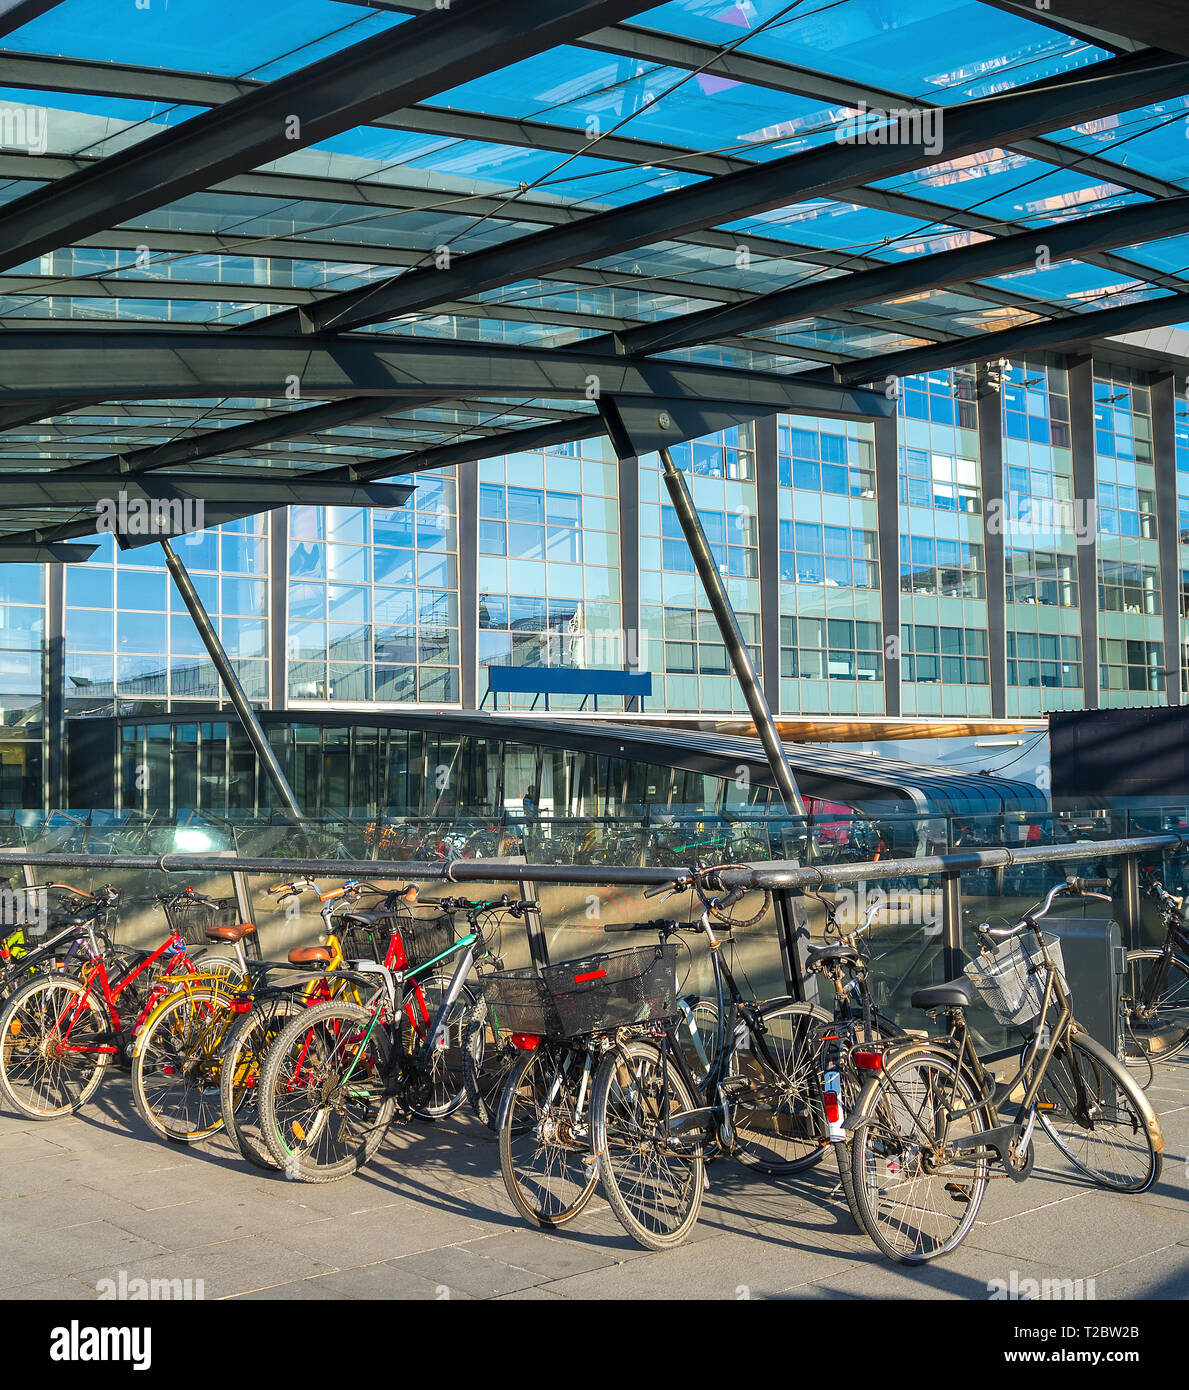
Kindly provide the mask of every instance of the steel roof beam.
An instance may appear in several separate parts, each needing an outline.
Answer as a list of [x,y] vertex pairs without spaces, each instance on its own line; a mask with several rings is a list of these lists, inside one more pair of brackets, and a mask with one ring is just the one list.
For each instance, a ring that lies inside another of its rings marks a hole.
[[[826,196],[856,184],[928,166],[938,158],[931,139],[918,138],[899,145],[848,144],[843,158],[836,143],[752,166],[479,251],[456,256],[449,268],[414,270],[403,276],[343,292],[303,312],[303,321],[312,331],[340,331],[372,324],[557,269],[795,203],[806,198]],[[1111,114],[1182,92],[1189,83],[1189,63],[1163,54],[1146,54],[1107,61],[1063,77],[973,102],[945,113],[945,157],[950,160],[1041,131]],[[297,327],[297,314],[279,314],[271,329]]]
[[290,389],[319,400],[350,397],[424,401],[426,397],[505,396],[511,398],[593,399],[598,395],[697,397],[764,410],[789,409],[802,413],[880,416],[888,412],[881,400],[835,391],[802,396],[793,378],[682,362],[575,351],[538,351],[495,344],[461,344],[453,341],[364,335],[331,339],[260,336],[229,332],[74,328],[51,330],[11,330],[0,336],[0,380],[17,399],[75,399],[80,391],[105,401],[184,397],[254,396],[284,398]]
[[508,6],[503,0],[476,0],[471,4],[420,15],[92,163],[64,179],[8,203],[0,213],[0,269],[8,269],[38,255],[303,148],[583,34],[590,29],[648,7],[635,0],[536,0],[528,9]]

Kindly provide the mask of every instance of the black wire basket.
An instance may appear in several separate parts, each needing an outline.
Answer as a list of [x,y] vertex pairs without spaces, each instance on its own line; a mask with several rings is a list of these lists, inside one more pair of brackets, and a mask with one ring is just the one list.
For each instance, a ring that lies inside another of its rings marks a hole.
[[334,931],[344,958],[348,960],[367,960],[383,962],[392,932],[397,929],[398,924],[403,928],[409,919],[404,915],[391,913],[368,913],[359,915],[346,915],[334,918]]
[[671,943],[605,953],[546,967],[539,975],[532,968],[507,970],[491,974],[483,981],[483,991],[494,1025],[510,1032],[562,1038],[578,1037],[670,1017],[676,1010],[677,986],[676,976],[677,948]]
[[170,931],[179,934],[187,945],[209,945],[206,933],[212,927],[239,926],[241,919],[235,897],[205,900],[189,896],[163,900],[162,905]]
[[427,918],[402,918],[399,924],[402,943],[406,957],[406,970],[417,969],[451,949],[457,939],[452,914],[441,912]]

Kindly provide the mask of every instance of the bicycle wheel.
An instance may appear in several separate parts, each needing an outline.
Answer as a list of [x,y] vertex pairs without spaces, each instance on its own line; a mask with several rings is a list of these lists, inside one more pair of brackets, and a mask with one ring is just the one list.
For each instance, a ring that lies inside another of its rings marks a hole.
[[[1125,1061],[1166,1061],[1178,1055],[1189,1045],[1189,962],[1156,949],[1129,951],[1126,958],[1127,970],[1124,982]],[[1164,972],[1157,988],[1152,988],[1152,975],[1158,969]]]
[[227,1039],[220,1075],[220,1106],[226,1132],[240,1155],[255,1166],[267,1169],[275,1168],[276,1164],[265,1143],[259,1127],[258,1090],[263,1063],[273,1042],[300,1005],[288,994],[256,1003],[249,1014],[239,1017]]
[[147,1125],[157,1136],[178,1143],[193,1143],[209,1138],[223,1128],[220,1094],[221,1051],[233,1016],[226,995],[208,990],[183,990],[166,1000],[140,1031],[135,1044],[131,1074],[134,1104]]
[[602,1059],[591,1099],[593,1143],[607,1200],[629,1236],[646,1249],[660,1250],[682,1243],[698,1219],[703,1193],[705,1129],[696,1127],[678,1133],[671,1127],[678,1116],[700,1104],[670,1060],[652,1041],[637,1039],[617,1046]]
[[900,1263],[919,1264],[955,1250],[972,1228],[985,1193],[989,1164],[984,1150],[954,1154],[945,1147],[960,1137],[989,1128],[988,1116],[981,1110],[951,1122],[948,1115],[974,1106],[975,1094],[966,1074],[948,1053],[935,1049],[912,1047],[886,1058],[878,1086],[870,1096],[852,1134],[851,1153],[854,1215],[880,1251]]
[[1069,1161],[1103,1187],[1125,1192],[1144,1192],[1160,1177],[1163,1141],[1159,1124],[1148,1100],[1124,1065],[1080,1030],[1063,1042],[1052,1054],[1037,1096],[1037,1112],[1045,1131]]
[[0,1096],[19,1113],[33,1119],[49,1119],[73,1113],[93,1096],[115,1054],[98,1052],[101,1037],[111,1046],[110,1022],[99,1003],[92,996],[88,986],[70,977],[55,975],[35,979],[16,991],[0,1013]]
[[747,1166],[769,1175],[782,1176],[802,1171],[818,1163],[825,1154],[826,1123],[822,1105],[819,1069],[820,1035],[833,1024],[830,1014],[820,1008],[801,1002],[771,1004],[760,1011],[763,1024],[762,1044],[750,1032],[734,1054],[738,1073],[746,1087],[738,1096],[733,1113],[738,1143],[737,1158]]
[[259,1122],[264,1141],[277,1167],[295,1179],[310,1182],[332,1181],[356,1172],[379,1148],[396,1107],[391,1085],[391,1047],[387,1027],[359,1005],[330,1001],[303,1010],[283,1027],[270,1049],[259,1079]]
[[580,1214],[597,1187],[597,1170],[590,1153],[589,1113],[580,1111],[580,1097],[590,1089],[583,1084],[588,1053],[583,1046],[544,1042],[522,1053],[510,1072],[497,1114],[501,1171],[508,1194],[518,1211],[529,1221],[544,1228],[558,1228]]
[[477,998],[465,983],[443,1018],[435,1041],[428,1041],[429,1030],[449,989],[450,976],[434,972],[406,985],[400,1024],[400,1044],[403,1055],[417,1056],[417,1074],[410,1076],[409,1091],[405,1099],[411,1113],[423,1119],[436,1120],[452,1114],[466,1098],[464,1074],[465,1034],[468,1020]]
[[523,1054],[513,1045],[508,1034],[491,1024],[486,999],[480,998],[469,1014],[464,1033],[464,1082],[468,1101],[477,1118],[493,1132],[498,1132],[499,1104],[511,1072],[518,1064]]

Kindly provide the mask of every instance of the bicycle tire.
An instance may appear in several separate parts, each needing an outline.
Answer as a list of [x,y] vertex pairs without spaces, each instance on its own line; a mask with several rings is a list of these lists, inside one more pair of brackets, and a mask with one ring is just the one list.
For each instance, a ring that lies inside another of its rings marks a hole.
[[131,1076],[134,1103],[142,1119],[157,1137],[179,1144],[202,1142],[225,1127],[219,1097],[220,1050],[225,1042],[232,1017],[227,996],[212,990],[183,990],[165,999],[139,1031],[133,1053]]
[[[1159,998],[1152,1007],[1156,1018],[1141,1018],[1129,1003],[1143,994],[1143,980],[1147,973],[1138,968],[1149,962],[1153,965],[1164,959],[1165,952],[1154,948],[1127,951],[1128,984],[1125,988],[1125,1020],[1126,1038],[1149,1063],[1170,1060],[1184,1052],[1189,1045],[1189,960],[1174,954],[1168,959],[1168,973]],[[1165,1021],[1163,1029],[1157,1023],[1163,1010]]]
[[258,1002],[249,1013],[238,1019],[228,1036],[220,1073],[220,1105],[225,1131],[239,1154],[251,1165],[273,1171],[277,1166],[265,1143],[259,1126],[258,1091],[261,1070],[271,1044],[299,1006],[290,996],[284,995],[277,998]]
[[[981,1152],[952,1166],[953,1172],[932,1169],[923,1156],[925,1136],[911,1118],[931,1111],[930,1127],[937,1129],[937,1105],[953,1094],[957,1110],[971,1109],[977,1099],[969,1076],[948,1051],[927,1045],[911,1045],[885,1056],[883,1070],[865,1097],[851,1135],[853,1209],[859,1224],[883,1255],[897,1262],[916,1266],[951,1252],[966,1238],[973,1226],[985,1193],[990,1162]],[[975,1134],[991,1127],[986,1110],[975,1110],[959,1124]],[[941,1188],[921,1190],[923,1184],[939,1180]],[[945,1199],[934,1206],[929,1198],[941,1195]]]
[[[814,1167],[824,1156],[827,1130],[819,1081],[820,1033],[834,1023],[830,1014],[816,1005],[780,1000],[762,1007],[760,1016],[766,1030],[765,1045],[779,1068],[775,1073],[752,1042],[735,1053],[738,1074],[751,1083],[732,1109],[739,1147],[735,1155],[745,1166],[771,1176],[787,1176]],[[787,1039],[781,1026],[788,1023]]]
[[[1101,1187],[1132,1193],[1147,1191],[1158,1180],[1162,1165],[1163,1134],[1153,1108],[1125,1065],[1080,1029],[1056,1049],[1037,1095],[1038,1115],[1043,1128],[1065,1157]],[[1102,1135],[1102,1143],[1091,1149],[1094,1134]],[[1123,1162],[1128,1151],[1135,1156],[1133,1165]],[[1123,1096],[1110,1095],[1110,1081]]]
[[577,1217],[592,1197],[598,1182],[598,1171],[590,1156],[589,1129],[583,1134],[581,1116],[576,1112],[577,1083],[586,1049],[566,1043],[541,1042],[536,1048],[522,1052],[518,1063],[511,1069],[497,1114],[501,1175],[513,1205],[527,1221],[544,1229],[557,1229]]
[[615,1046],[600,1063],[591,1098],[592,1140],[605,1195],[611,1208],[630,1237],[645,1249],[663,1250],[683,1243],[698,1220],[705,1183],[704,1132],[690,1129],[674,1142],[664,1117],[696,1109],[701,1103],[656,1043],[640,1037]]
[[383,1140],[396,1107],[392,1071],[392,1050],[387,1027],[359,1005],[329,1000],[303,1010],[285,1025],[270,1048],[259,1081],[259,1122],[263,1139],[276,1166],[296,1180],[314,1183],[334,1181],[358,1171],[376,1152]]
[[[54,974],[34,979],[13,994],[0,1013],[0,1094],[8,1105],[29,1119],[44,1120],[72,1114],[93,1097],[115,1055],[109,1053],[87,1052],[51,1057],[46,1052],[49,1037],[71,1000],[83,1000],[86,1011],[73,1022],[71,1035],[85,1045],[85,1039],[107,1032],[111,1022],[85,984],[68,976]],[[26,1085],[25,1077],[43,1102],[23,1098],[18,1089]]]

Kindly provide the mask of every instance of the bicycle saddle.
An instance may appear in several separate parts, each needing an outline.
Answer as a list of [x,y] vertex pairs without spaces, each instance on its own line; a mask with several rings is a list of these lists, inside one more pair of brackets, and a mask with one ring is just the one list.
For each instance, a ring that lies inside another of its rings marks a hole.
[[861,958],[857,948],[839,943],[834,943],[808,949],[805,958],[805,968],[812,969],[819,965],[831,964],[839,962],[858,962]]
[[952,980],[916,991],[911,997],[910,1004],[913,1008],[924,1010],[954,1006],[969,1007],[974,1001],[974,985],[968,977],[962,975]]
[[331,957],[331,953],[328,947],[320,946],[302,947],[289,950],[288,957],[289,962],[294,965],[313,964],[329,964]]
[[366,926],[371,927],[379,923],[391,922],[393,915],[392,911],[345,911],[338,915],[342,920],[361,923]]
[[233,944],[255,931],[254,925],[250,923],[242,923],[234,926],[216,926],[208,928],[205,933],[208,940]]

